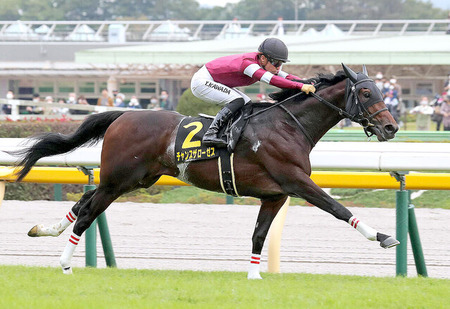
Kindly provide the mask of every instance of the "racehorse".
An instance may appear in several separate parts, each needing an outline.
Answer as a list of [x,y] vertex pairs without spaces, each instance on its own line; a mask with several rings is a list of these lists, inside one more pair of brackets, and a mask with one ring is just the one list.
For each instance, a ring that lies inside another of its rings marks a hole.
[[[349,210],[329,196],[311,180],[310,152],[323,135],[345,117],[361,124],[368,135],[376,135],[379,141],[393,139],[398,127],[385,105],[380,91],[369,77],[364,65],[362,73],[356,73],[343,64],[344,70],[334,74],[322,74],[302,82],[315,84],[317,91],[313,96],[305,95],[296,90],[283,90],[273,95],[278,102],[249,116],[247,125],[234,151],[235,185],[240,195],[260,198],[261,205],[252,239],[252,251],[248,279],[260,279],[260,255],[271,223],[288,196],[299,197],[342,220],[348,223],[369,240],[378,241],[383,248],[394,247],[400,243],[393,237],[380,233],[354,216]],[[193,185],[208,190],[222,192],[216,159],[177,164],[174,153],[175,136],[180,123],[186,116],[170,111],[110,111],[89,116],[73,134],[48,133],[34,138],[36,143],[14,154],[21,156],[17,181],[21,180],[39,159],[48,156],[65,153],[83,145],[89,145],[103,139],[100,179],[98,188],[85,193],[60,222],[51,226],[37,225],[30,230],[29,236],[58,236],[74,221],[74,227],[60,260],[64,274],[72,274],[71,258],[81,236],[99,214],[105,211],[112,202],[124,193],[140,188],[150,187],[163,175],[173,176]]]

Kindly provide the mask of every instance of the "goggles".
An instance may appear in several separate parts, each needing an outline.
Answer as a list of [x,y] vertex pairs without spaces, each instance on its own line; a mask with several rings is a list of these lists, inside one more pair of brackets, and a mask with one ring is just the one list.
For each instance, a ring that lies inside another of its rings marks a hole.
[[277,68],[281,66],[284,62],[284,61],[271,58],[271,57],[266,56],[266,57],[271,64],[275,67]]

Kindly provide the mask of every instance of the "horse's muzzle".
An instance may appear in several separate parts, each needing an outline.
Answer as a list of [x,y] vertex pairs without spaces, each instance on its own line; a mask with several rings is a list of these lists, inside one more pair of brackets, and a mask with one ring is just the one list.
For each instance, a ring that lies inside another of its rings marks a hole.
[[383,141],[387,141],[394,138],[395,137],[395,133],[397,132],[399,128],[397,124],[387,124],[385,125],[378,125],[372,126],[367,128],[368,131],[376,135],[378,140],[378,141],[382,142]]

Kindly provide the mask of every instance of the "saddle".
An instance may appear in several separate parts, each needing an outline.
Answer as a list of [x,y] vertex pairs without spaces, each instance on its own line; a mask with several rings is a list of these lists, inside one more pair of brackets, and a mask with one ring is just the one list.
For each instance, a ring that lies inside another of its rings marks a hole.
[[177,134],[175,144],[175,160],[177,164],[210,159],[218,157],[218,165],[220,181],[223,191],[227,194],[233,196],[239,196],[235,185],[233,162],[234,150],[249,120],[247,116],[251,114],[253,110],[253,104],[247,104],[233,116],[219,133],[219,137],[227,141],[227,148],[219,148],[212,146],[205,146],[202,142],[203,137],[215,117],[201,114],[197,117],[186,117],[181,120]]
[[202,140],[203,136],[206,132],[215,117],[212,116],[201,114],[197,117],[185,117],[180,123],[176,138],[175,147],[176,163],[190,162],[194,161],[211,159],[219,156],[219,150],[226,150],[229,154],[233,153],[238,141],[248,122],[247,116],[251,114],[253,110],[253,104],[247,104],[231,118],[219,133],[219,137],[227,141],[227,148],[218,148],[214,146],[207,146],[203,145]]

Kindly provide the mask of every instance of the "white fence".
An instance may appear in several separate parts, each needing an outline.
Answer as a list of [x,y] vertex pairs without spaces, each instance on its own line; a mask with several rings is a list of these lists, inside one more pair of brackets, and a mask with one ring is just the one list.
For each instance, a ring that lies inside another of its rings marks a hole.
[[[404,143],[400,142],[396,143],[392,142],[383,143],[363,142],[319,142],[311,153],[310,158],[313,169],[339,169],[385,171],[450,171],[450,143]],[[101,142],[93,147],[82,147],[70,153],[43,158],[37,162],[37,165],[95,166],[99,166],[100,162]],[[22,149],[27,139],[12,139],[4,138],[0,140],[0,164],[7,165],[13,165],[18,159],[7,154],[3,151]]]
[[105,43],[145,43],[151,41],[187,41],[219,38],[225,34],[236,36],[264,36],[277,34],[281,27],[284,33],[291,35],[301,35],[309,31],[321,31],[331,27],[335,30],[342,32],[348,35],[398,35],[423,34],[427,35],[439,33],[443,33],[447,30],[448,20],[444,19],[436,19],[434,20],[301,20],[236,20],[232,21],[228,20],[166,21],[0,21],[0,41],[17,42],[36,41],[65,43],[88,42]]
[[[25,119],[30,120],[39,118],[58,119],[65,117],[74,120],[81,120],[85,118],[87,114],[74,114],[70,111],[84,111],[87,113],[97,113],[114,110],[131,110],[126,108],[91,105],[87,105],[59,103],[50,103],[36,102],[25,100],[18,100],[0,99],[0,105],[7,105],[11,107],[11,114],[0,114],[0,120],[11,120],[16,121]],[[20,113],[20,106],[25,107],[31,107],[33,111],[32,113]]]

